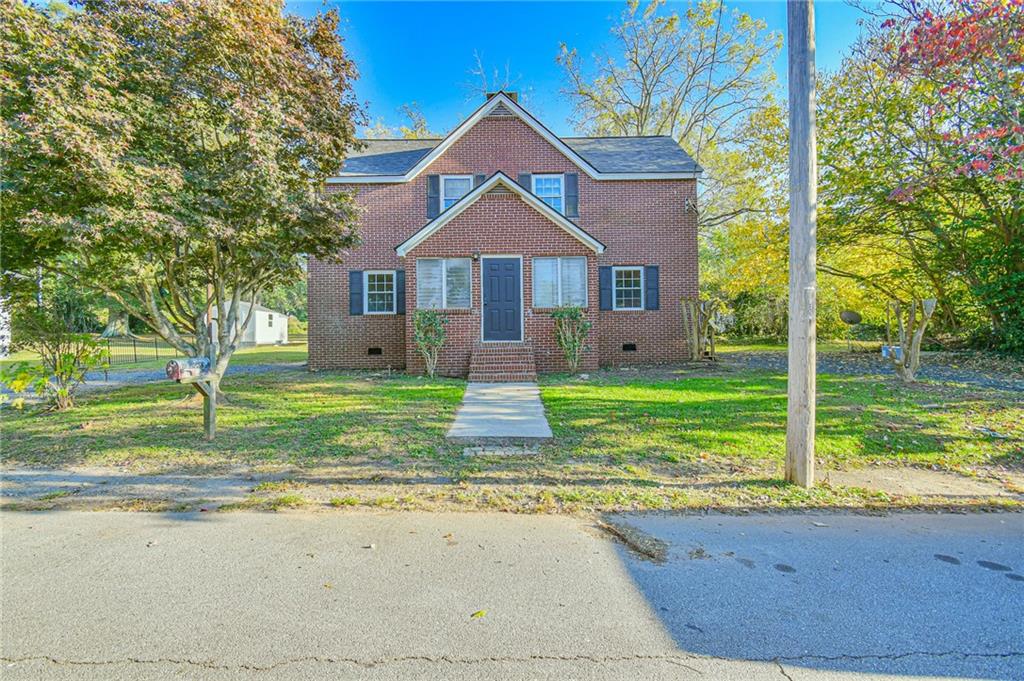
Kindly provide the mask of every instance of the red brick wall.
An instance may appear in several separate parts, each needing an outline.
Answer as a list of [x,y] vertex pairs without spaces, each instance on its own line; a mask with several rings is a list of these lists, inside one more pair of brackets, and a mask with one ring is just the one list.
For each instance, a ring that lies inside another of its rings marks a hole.
[[[591,258],[593,311],[597,309],[597,265],[659,265],[661,310],[637,312],[598,312],[593,336],[601,365],[679,361],[686,357],[679,299],[697,294],[697,257],[696,214],[685,209],[687,199],[696,200],[696,180],[594,181],[518,118],[483,118],[412,182],[357,186],[357,198],[364,211],[361,221],[362,245],[342,255],[342,264],[311,262],[309,274],[310,368],[317,369],[336,367],[402,367],[408,359],[413,370],[418,359],[404,356],[406,321],[400,317],[348,317],[348,269],[406,269],[408,312],[414,309],[414,257],[398,258],[393,249],[426,224],[426,174],[491,174],[500,170],[514,179],[521,173],[579,173],[579,216],[577,224],[608,246],[604,254]],[[537,345],[538,368],[545,371],[554,362],[548,349]],[[514,227],[492,233],[494,238],[509,238],[517,232]],[[383,347],[384,356],[367,357],[366,347]],[[623,343],[636,343],[637,352],[623,353]],[[528,303],[532,292],[525,281],[524,298]],[[442,233],[464,217],[463,213],[437,234]],[[478,269],[474,266],[474,286],[479,286]],[[337,185],[330,190],[348,190],[351,186]],[[445,360],[455,364],[461,361],[454,356]],[[486,229],[487,224],[476,224],[475,229]],[[507,246],[499,252],[513,253]],[[524,242],[521,253],[529,253]]]
[[[564,359],[554,340],[553,321],[546,310],[532,307],[532,258],[544,256],[588,256],[588,318],[596,322],[598,302],[597,264],[594,252],[528,205],[515,194],[487,194],[416,247],[406,258],[407,301],[414,302],[416,294],[416,259],[431,257],[470,257],[474,254],[522,256],[523,322],[523,339],[533,344],[538,371],[563,371],[567,369]],[[481,261],[473,261],[472,266],[471,310],[447,311],[446,342],[439,360],[439,371],[446,375],[465,376],[468,371],[472,349],[481,337]],[[410,339],[407,363],[408,370],[418,373],[423,372],[423,363],[413,344],[412,318],[410,314],[406,326],[406,337]],[[597,324],[591,332],[591,350],[585,353],[581,368],[595,369],[598,362]]]

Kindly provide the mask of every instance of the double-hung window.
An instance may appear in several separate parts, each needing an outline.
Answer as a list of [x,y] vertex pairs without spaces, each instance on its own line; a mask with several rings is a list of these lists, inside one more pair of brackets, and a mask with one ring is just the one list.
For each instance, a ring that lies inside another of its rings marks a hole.
[[473,175],[443,175],[441,178],[441,209],[445,210],[455,203],[470,191],[473,187]]
[[583,257],[539,257],[533,259],[533,306],[539,308],[550,308],[572,305],[587,308],[587,259]]
[[395,271],[391,270],[371,271],[373,270],[364,271],[364,314],[396,314],[396,304]]
[[417,258],[417,307],[425,309],[469,309],[471,302],[471,275],[472,261],[468,258],[439,259],[435,258]]
[[642,310],[644,306],[643,295],[643,267],[635,266],[612,267],[613,277],[613,310]]
[[536,174],[532,176],[533,192],[536,196],[560,213],[564,213],[564,176],[561,174]]

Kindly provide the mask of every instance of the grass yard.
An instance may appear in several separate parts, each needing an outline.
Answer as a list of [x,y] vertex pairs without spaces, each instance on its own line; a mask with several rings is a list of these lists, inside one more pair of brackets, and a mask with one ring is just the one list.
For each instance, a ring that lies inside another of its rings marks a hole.
[[407,460],[436,455],[437,446],[443,445],[447,425],[461,399],[464,384],[459,381],[431,381],[401,376],[378,380],[360,374],[310,374],[297,369],[270,374],[227,376],[221,384],[231,403],[218,409],[218,438],[212,443],[203,442],[201,408],[182,399],[191,393],[189,387],[163,381],[82,395],[75,410],[63,413],[17,412],[5,409],[2,426],[4,462],[47,466],[98,465],[125,466],[144,471],[202,466],[285,464],[307,465],[348,459],[356,455],[370,459]]
[[[662,378],[626,378],[606,371],[593,381],[549,379],[543,384],[543,397],[558,444],[557,456],[581,459],[600,457],[619,463],[699,465],[709,469],[756,465],[781,466],[785,444],[786,377],[759,371],[666,380]],[[927,384],[909,390],[893,381],[881,381],[876,378],[821,375],[818,382],[817,449],[819,465],[830,468],[883,463],[930,465],[953,469],[1021,461],[1020,441],[1024,441],[1024,395]],[[986,428],[1007,437],[994,439],[970,428]]]
[[[118,469],[147,474],[181,471],[255,476],[251,495],[224,507],[277,509],[298,507],[479,508],[519,511],[571,511],[724,507],[915,506],[921,499],[897,498],[863,489],[824,484],[808,491],[781,483],[785,430],[785,378],[782,374],[702,366],[698,368],[602,371],[587,377],[546,376],[541,381],[542,395],[556,439],[527,456],[468,456],[444,437],[462,397],[464,381],[367,372],[313,374],[290,368],[271,373],[228,376],[223,385],[232,402],[219,410],[219,435],[214,443],[203,442],[200,409],[182,402],[186,387],[160,382],[82,395],[79,407],[69,413],[3,410],[0,425],[4,465]],[[912,389],[873,377],[819,376],[818,442],[819,470],[826,471],[874,465],[930,467],[1001,481],[1012,488],[1024,468],[1024,394],[926,382]],[[188,508],[172,501],[128,500],[117,507],[156,510]],[[272,348],[239,355],[254,362],[287,356],[287,348]],[[51,494],[36,501],[48,509],[74,502],[74,495]]]

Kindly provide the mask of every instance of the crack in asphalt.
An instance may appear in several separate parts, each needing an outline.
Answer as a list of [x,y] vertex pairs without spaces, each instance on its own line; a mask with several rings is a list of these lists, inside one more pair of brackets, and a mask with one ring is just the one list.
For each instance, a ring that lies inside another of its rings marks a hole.
[[777,666],[779,671],[784,677],[790,681],[794,681],[790,675],[788,674],[780,661],[776,659],[775,663]]
[[414,655],[372,659],[339,657],[309,656],[285,659],[266,665],[247,664],[229,665],[206,660],[195,660],[184,658],[126,658],[118,660],[73,660],[41,655],[14,657],[0,657],[0,661],[9,664],[43,661],[56,665],[101,666],[128,664],[165,664],[193,666],[213,670],[271,671],[289,665],[306,663],[329,664],[347,664],[365,668],[373,668],[389,664],[412,662],[439,664],[523,663],[541,661],[588,662],[597,664],[636,661],[662,661],[681,666],[701,676],[700,671],[684,663],[685,660],[709,659],[719,661],[754,662],[774,663],[785,678],[792,681],[781,662],[864,660],[894,660],[912,657],[1006,658],[1024,656],[1024,650],[999,653],[986,653],[951,651],[910,651],[904,653],[824,656],[818,655],[780,656],[768,659],[735,659],[716,656],[682,655],[628,655],[620,656],[550,655],[467,657]]
[[564,655],[497,656],[468,658],[445,656],[426,656],[418,655],[371,659],[313,656],[286,659],[266,665],[244,664],[230,665],[207,661],[182,658],[155,658],[151,659],[127,658],[120,660],[64,660],[48,656],[0,657],[4,663],[43,661],[58,665],[100,666],[126,664],[170,664],[194,666],[214,670],[224,670],[271,671],[287,665],[307,663],[347,664],[365,668],[372,668],[394,663],[417,662],[436,664],[447,664],[518,663],[540,661],[589,662],[599,664],[614,662],[643,661],[664,661],[686,668],[700,675],[700,671],[683,663],[683,660],[698,659],[698,656],[666,655],[638,655],[610,656]]

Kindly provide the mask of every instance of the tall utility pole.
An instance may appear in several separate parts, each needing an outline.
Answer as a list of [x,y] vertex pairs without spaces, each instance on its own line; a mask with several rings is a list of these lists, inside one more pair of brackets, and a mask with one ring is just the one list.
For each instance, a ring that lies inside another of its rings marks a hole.
[[788,405],[785,473],[787,481],[806,487],[814,485],[816,369],[816,237],[817,178],[815,114],[815,50],[813,0],[788,0],[789,150],[790,218],[788,365]]

